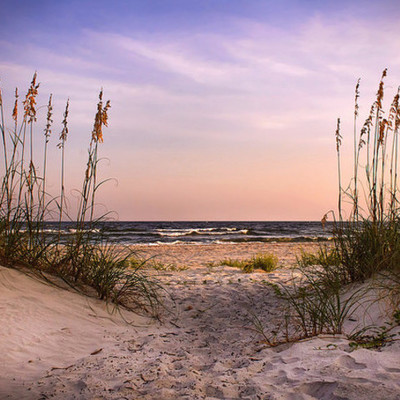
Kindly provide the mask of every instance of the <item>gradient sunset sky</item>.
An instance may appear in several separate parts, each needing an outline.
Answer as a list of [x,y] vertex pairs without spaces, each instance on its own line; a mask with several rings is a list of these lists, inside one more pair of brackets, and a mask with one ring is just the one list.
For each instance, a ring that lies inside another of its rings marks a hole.
[[[69,133],[67,145],[67,190],[72,198],[82,179],[99,89],[103,86],[106,99],[110,99],[109,127],[105,132],[100,154],[106,159],[101,167],[102,177],[116,179],[104,185],[99,201],[118,213],[120,220],[319,220],[325,212],[336,207],[337,191],[335,141],[336,117],[342,118],[343,154],[351,166],[354,89],[357,79],[361,77],[360,122],[366,117],[376,92],[382,70],[388,67],[386,102],[390,101],[400,83],[400,1],[226,0],[36,1],[0,0],[0,81],[8,115],[11,111],[15,86],[25,93],[35,70],[41,83],[39,105],[45,105],[49,94],[53,93],[55,101],[52,148],[53,186],[49,188],[57,194],[59,153],[56,149],[66,99],[70,98]],[[38,127],[37,140],[42,140],[44,120]],[[45,117],[44,106],[39,113]]]

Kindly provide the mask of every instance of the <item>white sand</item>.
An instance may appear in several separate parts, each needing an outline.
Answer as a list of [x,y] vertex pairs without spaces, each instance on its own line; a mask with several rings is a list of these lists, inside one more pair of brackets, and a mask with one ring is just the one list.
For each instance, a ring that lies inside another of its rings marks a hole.
[[0,399],[276,399],[358,399],[400,399],[400,342],[394,342],[378,351],[362,349],[351,351],[347,340],[342,337],[317,338],[299,343],[267,348],[260,342],[261,337],[252,330],[251,313],[261,314],[263,323],[270,331],[279,319],[280,307],[276,297],[263,281],[283,281],[289,279],[291,273],[284,269],[271,274],[260,273],[244,274],[237,270],[227,267],[210,270],[198,265],[187,270],[173,273],[164,272],[160,278],[174,300],[168,302],[172,313],[165,313],[162,325],[125,312],[123,316],[136,326],[129,325],[118,315],[111,316],[102,302],[46,285],[16,271],[0,267],[0,309],[1,313],[0,336]]

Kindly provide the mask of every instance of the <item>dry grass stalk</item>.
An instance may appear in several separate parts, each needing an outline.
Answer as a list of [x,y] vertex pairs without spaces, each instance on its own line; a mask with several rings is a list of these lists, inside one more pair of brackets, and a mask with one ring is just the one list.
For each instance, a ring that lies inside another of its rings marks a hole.
[[137,306],[153,310],[159,303],[156,291],[157,286],[148,280],[137,269],[132,269],[129,260],[133,253],[105,243],[97,228],[95,237],[92,229],[85,229],[86,217],[88,209],[87,205],[90,199],[91,210],[89,224],[93,225],[97,222],[92,220],[95,203],[95,192],[101,184],[96,182],[97,155],[97,144],[103,141],[103,126],[107,126],[110,104],[109,100],[103,107],[101,92],[93,131],[90,138],[89,159],[84,180],[84,189],[81,195],[81,213],[77,214],[76,223],[78,229],[66,238],[61,235],[61,221],[64,214],[68,215],[65,202],[64,176],[65,162],[64,153],[68,132],[69,100],[66,105],[58,147],[62,149],[61,174],[61,199],[58,205],[59,219],[59,227],[58,234],[49,235],[45,233],[49,215],[57,221],[55,198],[46,195],[46,178],[48,144],[51,139],[53,116],[52,96],[48,99],[46,123],[43,136],[44,148],[43,171],[38,170],[34,160],[34,150],[33,131],[39,117],[37,104],[39,84],[35,73],[23,102],[23,118],[19,117],[18,90],[15,91],[15,101],[11,116],[14,125],[14,129],[6,129],[4,121],[3,103],[0,89],[0,127],[5,162],[4,167],[0,197],[0,260],[3,265],[25,267],[48,281],[52,281],[50,273],[60,277],[66,282],[78,290],[90,286],[95,289],[98,296],[109,302],[131,308]]
[[[64,113],[64,117],[62,123],[63,128],[61,133],[60,133],[58,146],[61,150],[62,154],[61,165],[61,189],[60,200],[59,211],[60,209],[59,216],[59,223],[61,223],[63,216],[63,209],[65,198],[64,176],[65,172],[65,143],[67,139],[68,133],[68,124],[69,102],[68,98],[66,105]],[[61,226],[60,229],[61,231]]]

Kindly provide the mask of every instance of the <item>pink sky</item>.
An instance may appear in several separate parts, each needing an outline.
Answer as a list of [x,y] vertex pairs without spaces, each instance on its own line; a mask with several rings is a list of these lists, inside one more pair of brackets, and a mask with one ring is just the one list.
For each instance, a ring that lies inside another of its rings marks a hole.
[[[41,83],[40,104],[46,104],[49,93],[53,93],[55,101],[54,134],[59,135],[65,101],[70,98],[70,132],[67,145],[67,190],[73,199],[72,189],[80,187],[97,98],[98,90],[103,86],[106,99],[111,99],[110,126],[104,133],[102,176],[116,179],[103,187],[99,201],[118,213],[120,220],[318,220],[328,210],[336,207],[337,190],[334,134],[337,116],[342,118],[343,150],[346,165],[351,165],[354,88],[357,79],[361,77],[360,121],[366,117],[383,69],[388,66],[387,93],[386,100],[390,101],[400,82],[400,26],[398,22],[400,7],[393,1],[381,2],[378,9],[372,2],[345,2],[336,8],[333,2],[286,1],[279,4],[255,1],[223,1],[183,2],[165,0],[144,2],[117,2],[112,7],[100,1],[92,15],[90,2],[39,2],[34,23],[30,20],[27,11],[6,0],[6,19],[2,28],[0,72],[1,86],[10,111],[15,85],[25,92],[35,69]],[[59,155],[55,148],[57,140],[52,138],[53,191],[57,192]],[[37,138],[42,140],[41,126]]]

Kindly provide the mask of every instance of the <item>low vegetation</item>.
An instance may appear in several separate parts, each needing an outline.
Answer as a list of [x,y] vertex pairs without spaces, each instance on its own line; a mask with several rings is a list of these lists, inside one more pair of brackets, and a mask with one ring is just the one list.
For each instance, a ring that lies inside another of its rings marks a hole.
[[183,271],[188,270],[189,266],[178,266],[172,263],[168,263],[166,264],[159,261],[151,261],[146,263],[147,267],[153,269],[157,271],[168,272],[179,272]]
[[276,269],[278,265],[278,260],[276,256],[272,254],[266,253],[258,254],[248,259],[241,260],[237,259],[226,259],[219,262],[214,266],[224,266],[222,265],[238,268],[242,270],[243,272],[248,273],[254,272],[256,270],[262,270],[266,272],[270,272]]
[[[94,290],[98,297],[116,305],[122,305],[130,309],[154,311],[158,306],[157,286],[146,278],[141,272],[140,264],[132,267],[132,251],[106,243],[101,234],[100,223],[106,216],[98,217],[96,213],[96,195],[103,182],[98,180],[99,147],[103,141],[103,129],[107,126],[110,101],[103,102],[103,91],[100,92],[92,131],[88,139],[88,159],[84,168],[82,187],[79,193],[74,217],[67,206],[65,186],[65,167],[66,163],[65,150],[69,133],[68,121],[69,113],[69,101],[67,101],[62,120],[62,128],[60,134],[56,136],[57,144],[52,148],[59,152],[59,192],[57,196],[48,193],[48,158],[51,142],[54,138],[53,127],[53,110],[52,95],[48,100],[44,125],[43,129],[38,130],[39,110],[44,108],[37,106],[39,89],[36,72],[25,96],[20,103],[18,90],[15,91],[15,100],[10,117],[12,124],[6,125],[7,116],[4,111],[3,99],[0,92],[0,132],[4,162],[0,167],[0,172],[2,176],[0,198],[0,261],[2,265],[31,272],[52,283],[63,282],[85,293],[90,293]],[[73,222],[74,228],[73,232],[66,236],[62,234],[63,221]],[[42,150],[36,147],[37,135],[42,135]],[[53,221],[52,234],[48,234],[48,221]],[[42,159],[38,159],[38,154],[42,154]]]
[[[341,155],[342,136],[340,129],[340,120],[337,121],[336,140],[338,175],[338,215],[331,211],[322,218],[323,226],[330,214],[334,222],[333,241],[327,246],[322,246],[316,254],[304,253],[298,258],[297,266],[298,274],[289,285],[274,286],[277,294],[287,302],[286,318],[287,324],[291,327],[290,338],[303,338],[325,333],[332,334],[343,333],[343,324],[357,309],[363,303],[371,301],[370,297],[375,296],[376,302],[383,294],[391,299],[393,319],[387,327],[364,327],[356,334],[349,336],[354,346],[373,347],[384,344],[393,339],[393,329],[400,321],[394,317],[399,314],[400,274],[400,219],[398,193],[398,138],[400,123],[399,89],[385,114],[383,106],[385,69],[382,75],[375,100],[359,134],[358,132],[359,96],[359,80],[356,85],[355,96],[354,123],[354,160],[352,178],[347,189],[342,186]],[[359,285],[369,279],[370,285]],[[282,336],[289,340],[287,331]]]

